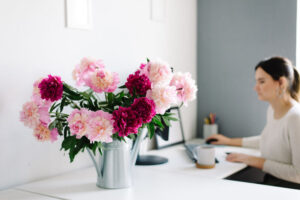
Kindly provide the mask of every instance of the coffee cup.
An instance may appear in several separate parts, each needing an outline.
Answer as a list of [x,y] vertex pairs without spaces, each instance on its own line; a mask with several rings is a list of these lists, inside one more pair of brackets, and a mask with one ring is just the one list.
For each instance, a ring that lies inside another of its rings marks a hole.
[[197,158],[196,167],[198,168],[207,169],[214,168],[215,166],[215,148],[211,146],[200,146],[196,148],[196,152]]

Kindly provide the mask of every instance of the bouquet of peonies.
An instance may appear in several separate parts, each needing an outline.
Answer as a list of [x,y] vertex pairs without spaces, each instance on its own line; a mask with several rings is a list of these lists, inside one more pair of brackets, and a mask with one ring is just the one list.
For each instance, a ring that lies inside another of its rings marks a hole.
[[[76,66],[73,72],[73,76],[77,86],[87,86],[88,90],[80,91],[61,81],[61,77],[48,75],[48,77],[37,80],[34,84],[31,100],[23,105],[23,109],[20,113],[20,119],[24,125],[33,129],[35,137],[40,141],[55,141],[59,135],[63,137],[62,147],[65,151],[69,151],[70,160],[73,161],[77,153],[87,148],[91,149],[95,155],[97,149],[101,153],[102,143],[108,143],[114,140],[125,141],[125,136],[134,140],[139,129],[147,127],[149,136],[152,139],[156,128],[164,128],[164,124],[170,127],[170,120],[176,120],[171,114],[165,111],[174,105],[185,104],[189,101],[195,99],[197,88],[194,81],[189,73],[173,73],[168,64],[161,61],[148,61],[140,65],[139,69],[135,73],[128,76],[127,81],[124,86],[120,86],[118,92],[114,93],[119,83],[119,77],[117,73],[108,71],[101,60],[95,60],[83,58],[80,64]],[[102,99],[98,95],[102,93]]]

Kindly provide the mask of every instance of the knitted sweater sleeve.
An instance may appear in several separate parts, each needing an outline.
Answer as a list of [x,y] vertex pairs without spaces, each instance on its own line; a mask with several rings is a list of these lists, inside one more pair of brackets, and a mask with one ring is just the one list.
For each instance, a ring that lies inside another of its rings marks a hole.
[[245,147],[259,149],[260,141],[260,136],[254,136],[250,137],[246,137],[242,138],[242,146]]

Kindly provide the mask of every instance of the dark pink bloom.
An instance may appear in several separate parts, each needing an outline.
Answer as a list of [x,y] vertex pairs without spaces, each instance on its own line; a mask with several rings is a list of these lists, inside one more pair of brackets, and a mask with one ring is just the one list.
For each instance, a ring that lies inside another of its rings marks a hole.
[[118,134],[120,137],[124,137],[129,135],[130,134],[134,134],[138,133],[138,128],[141,127],[142,123],[142,119],[138,116],[136,112],[129,107],[119,107],[119,109],[114,111],[113,114],[113,118],[114,122],[113,126],[114,128],[114,132],[118,132]]
[[44,78],[39,84],[38,86],[40,90],[41,98],[46,100],[50,100],[53,102],[62,98],[63,90],[63,84],[60,77],[48,75],[48,78]]
[[143,123],[147,123],[150,122],[155,115],[156,114],[155,109],[155,104],[153,100],[149,99],[146,97],[142,97],[140,98],[134,99],[134,102],[131,107],[132,107],[133,110],[136,111],[137,114],[141,119],[142,117]]
[[146,65],[147,64],[141,63],[140,68],[140,69],[144,69],[144,68]]
[[133,94],[135,90],[136,94],[144,96],[145,95],[146,95],[147,90],[151,89],[151,83],[149,79],[146,75],[140,75],[140,71],[136,71],[135,74],[131,74],[127,79],[127,83],[126,81],[125,85],[128,89],[131,95],[132,94]]

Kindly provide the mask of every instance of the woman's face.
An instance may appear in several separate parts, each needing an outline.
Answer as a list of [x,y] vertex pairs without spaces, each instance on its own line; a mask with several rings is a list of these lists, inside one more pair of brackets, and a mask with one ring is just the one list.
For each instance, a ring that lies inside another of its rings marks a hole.
[[256,70],[255,74],[256,84],[254,88],[255,91],[257,92],[259,100],[266,101],[270,102],[271,101],[275,99],[278,95],[279,85],[279,81],[272,80],[274,79],[260,67]]

